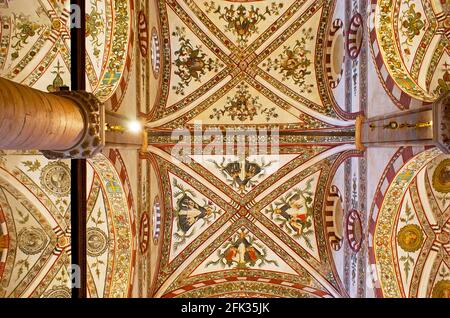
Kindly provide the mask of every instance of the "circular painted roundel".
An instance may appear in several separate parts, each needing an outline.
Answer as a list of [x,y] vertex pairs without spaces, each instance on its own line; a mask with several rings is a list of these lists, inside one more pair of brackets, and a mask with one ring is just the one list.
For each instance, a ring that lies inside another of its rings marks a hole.
[[87,235],[86,233],[87,241],[87,254],[92,257],[98,257],[104,254],[108,248],[108,237],[106,233],[100,229],[91,227],[87,229]]
[[152,29],[151,40],[151,49],[152,69],[155,77],[156,79],[159,75],[161,63],[160,50],[160,44],[159,39],[158,32],[155,27]]
[[40,179],[42,187],[48,192],[56,196],[60,197],[68,195],[70,192],[71,183],[70,182],[70,170],[69,166],[65,163],[61,161],[56,161],[48,164],[43,168]]
[[360,250],[363,237],[362,224],[360,217],[357,211],[355,210],[351,210],[347,218],[346,226],[347,228],[347,239],[350,247],[354,252],[358,252]]
[[432,180],[433,186],[433,188],[437,191],[441,193],[450,193],[450,159],[446,159],[439,163],[434,172]]
[[160,234],[161,218],[161,206],[160,201],[158,196],[156,196],[154,200],[152,215],[152,236],[154,244],[157,244],[159,239]]
[[358,57],[362,47],[363,41],[364,32],[363,27],[363,19],[361,14],[357,13],[351,18],[350,23],[349,29],[347,33],[347,51],[351,59],[355,59]]
[[18,244],[19,248],[24,254],[29,255],[34,255],[39,253],[43,251],[46,246],[47,246],[48,240],[46,233],[41,228],[32,227],[28,228],[25,228],[20,231],[18,235]]

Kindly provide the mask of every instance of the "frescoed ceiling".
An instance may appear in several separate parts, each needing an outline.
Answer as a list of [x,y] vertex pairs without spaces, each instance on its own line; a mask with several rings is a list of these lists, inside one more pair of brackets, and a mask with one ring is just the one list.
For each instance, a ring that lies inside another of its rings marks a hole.
[[[86,235],[87,247],[88,279],[88,296],[94,298],[124,298],[129,297],[131,290],[135,250],[135,235],[133,211],[129,207],[129,194],[125,190],[124,183],[119,175],[125,172],[117,171],[108,158],[103,155],[99,155],[88,162],[87,181],[88,187],[87,210],[87,231]],[[112,150],[111,153],[120,157],[118,151]]]
[[450,190],[450,159],[448,155],[444,155],[437,149],[433,148],[417,155],[401,168],[393,179],[385,195],[375,224],[373,236],[373,251],[379,283],[380,296],[387,297],[425,297],[448,298],[450,294],[450,204],[449,196]]
[[[1,254],[0,271],[0,297],[25,298],[71,298],[71,240],[70,217],[70,160],[49,161],[40,154],[32,152],[11,152],[5,153],[0,151],[0,250]],[[131,275],[134,267],[135,235],[133,216],[128,203],[129,199],[123,182],[110,159],[101,154],[88,163],[88,217],[87,229],[88,295],[93,298],[128,297],[131,290]],[[127,174],[120,170],[121,175]]]
[[[345,10],[335,1],[292,0],[286,1],[222,1],[160,0],[151,2],[140,8],[147,18],[142,18],[142,46],[146,48],[145,33],[150,35],[150,52],[141,62],[144,82],[150,89],[143,98],[151,104],[141,110],[149,128],[148,151],[141,154],[141,207],[140,230],[141,252],[149,257],[142,263],[144,287],[150,297],[269,297],[339,297],[347,295],[335,265],[336,245],[332,248],[329,237],[338,245],[342,238],[343,214],[340,200],[325,213],[334,175],[344,160],[357,154],[352,144],[355,114],[345,112],[346,83],[343,79],[345,68]],[[214,127],[223,132],[228,128],[245,127],[280,128],[280,153],[271,155],[250,155],[248,147],[244,154],[189,155],[188,162],[181,162],[174,152],[176,142],[169,134],[175,128],[193,129],[199,123],[204,129]],[[331,217],[333,225],[326,224]]]
[[166,1],[160,0],[151,5],[159,10],[158,31],[152,32],[152,57],[153,71],[149,76],[150,87],[158,87],[157,96],[152,101],[151,109],[144,113],[152,129],[163,130],[187,126],[192,127],[196,121],[206,126],[234,127],[239,126],[276,126],[283,130],[324,130],[351,126],[353,115],[343,112],[344,104],[345,81],[341,81],[344,68],[345,51],[344,44],[344,13],[335,9],[336,1],[291,0],[287,1]]
[[1,267],[3,271],[0,288],[0,297],[58,297],[71,298],[70,278],[70,162],[65,161],[49,162],[41,154],[25,153],[6,154],[0,153],[0,203],[2,230],[2,252]]
[[[34,1],[32,5],[29,0],[1,0],[0,8],[0,76],[18,82],[24,85],[48,92],[54,92],[62,86],[70,86],[70,24],[78,22],[77,11],[71,15],[70,0],[44,0]],[[116,111],[119,107],[125,93],[132,59],[134,1],[124,0],[95,0],[86,2],[87,21],[86,40],[86,62],[87,90],[93,92],[101,101],[106,103],[107,109]]]
[[[283,148],[278,156],[256,156],[240,157],[212,155],[208,156],[191,156],[192,162],[186,165],[171,156],[171,147],[160,148],[151,146],[143,158],[150,162],[156,173],[145,179],[157,190],[144,200],[152,203],[144,208],[155,213],[154,204],[158,196],[159,218],[157,233],[152,229],[153,242],[151,246],[157,259],[152,270],[152,297],[194,297],[225,296],[240,291],[244,294],[258,293],[278,297],[337,297],[345,295],[338,276],[326,234],[324,208],[334,174],[344,159],[353,154],[351,145]],[[342,217],[343,212],[336,211]]]
[[450,62],[449,48],[450,48],[449,36],[450,22],[448,14],[450,9],[448,1],[418,0],[379,0],[372,2],[372,16],[370,20],[370,39],[372,46],[372,53],[380,78],[387,92],[397,105],[401,109],[419,106],[423,103],[430,103],[449,90],[450,80],[449,66]]

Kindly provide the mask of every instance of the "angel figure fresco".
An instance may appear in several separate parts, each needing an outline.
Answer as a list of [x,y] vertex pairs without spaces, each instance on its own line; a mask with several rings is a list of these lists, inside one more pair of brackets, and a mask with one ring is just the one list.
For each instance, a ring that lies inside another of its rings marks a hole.
[[239,191],[240,194],[244,194],[249,191],[257,184],[257,180],[267,174],[265,168],[266,168],[272,165],[275,161],[273,161],[266,163],[263,158],[261,163],[259,163],[245,159],[240,161],[236,160],[236,161],[227,162],[225,158],[223,158],[221,163],[213,160],[208,160],[215,164],[216,168],[220,170],[225,177],[230,181],[230,185],[235,189]]
[[257,266],[260,267],[267,263],[271,263],[278,267],[277,261],[267,259],[267,249],[259,243],[257,239],[250,234],[245,229],[241,229],[239,232],[232,236],[228,242],[223,245],[221,249],[217,253],[218,259],[210,262],[205,266],[220,265],[223,267],[244,269]]
[[312,247],[309,237],[313,232],[312,226],[313,224],[313,192],[311,191],[313,179],[307,181],[304,189],[294,189],[278,201],[272,204],[270,208],[265,210],[265,213],[269,215],[279,226],[298,239],[303,238],[308,246]]
[[174,194],[174,215],[176,222],[176,231],[174,235],[175,243],[175,249],[184,244],[188,238],[192,237],[195,233],[197,227],[193,225],[199,224],[198,228],[202,228],[215,220],[220,212],[212,203],[213,202],[204,200],[203,204],[199,204],[196,200],[196,194],[191,190],[186,188],[174,179],[173,182],[174,186],[177,190]]

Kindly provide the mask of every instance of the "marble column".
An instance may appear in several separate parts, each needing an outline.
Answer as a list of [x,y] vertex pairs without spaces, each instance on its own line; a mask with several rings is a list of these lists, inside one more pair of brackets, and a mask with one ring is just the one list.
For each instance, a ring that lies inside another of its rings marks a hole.
[[86,158],[98,153],[104,147],[104,107],[91,93],[62,91],[55,93],[45,93],[35,89],[27,87],[5,79],[0,78],[0,149],[31,150],[41,150],[48,158]]

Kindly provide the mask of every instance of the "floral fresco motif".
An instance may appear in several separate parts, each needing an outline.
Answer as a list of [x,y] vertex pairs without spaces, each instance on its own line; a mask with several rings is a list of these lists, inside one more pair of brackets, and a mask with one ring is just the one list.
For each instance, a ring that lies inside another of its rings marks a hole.
[[307,78],[311,73],[310,67],[312,67],[312,63],[310,55],[311,51],[307,48],[307,44],[314,39],[312,27],[307,29],[302,29],[302,36],[296,40],[295,45],[291,46],[284,46],[283,53],[279,55],[279,57],[274,59],[270,58],[264,63],[262,65],[268,72],[273,70],[276,71],[283,75],[282,81],[292,80],[295,84],[299,86],[301,93],[307,92],[311,94],[312,90],[313,84],[309,84]]
[[212,223],[221,212],[221,211],[216,208],[211,201],[204,200],[200,205],[196,199],[196,194],[191,190],[181,184],[174,177],[173,181],[173,185],[176,190],[173,195],[175,204],[174,207],[174,215],[176,222],[177,231],[174,234],[174,249],[177,250],[181,245],[185,244],[187,239],[193,236],[196,232],[195,224],[200,224],[200,229]]
[[266,162],[263,157],[260,163],[254,161],[250,161],[246,159],[239,161],[227,161],[224,156],[221,162],[216,161],[212,159],[208,160],[215,164],[216,168],[220,170],[223,175],[230,181],[230,186],[241,194],[244,194],[251,190],[258,183],[258,179],[266,174],[265,169],[269,167],[274,161]]
[[244,83],[242,83],[237,86],[237,91],[234,97],[228,97],[227,102],[223,109],[213,108],[213,114],[209,116],[212,119],[216,118],[219,121],[223,116],[227,116],[234,120],[238,120],[242,122],[248,120],[253,121],[257,115],[264,115],[267,122],[271,119],[279,116],[275,111],[275,107],[269,108],[262,105],[259,101],[259,96],[252,96],[248,90],[249,86]]
[[29,44],[29,39],[37,35],[41,35],[44,30],[44,25],[40,24],[36,22],[32,21],[30,17],[23,14],[15,14],[14,12],[13,16],[15,27],[14,32],[12,36],[12,42],[11,47],[13,50],[11,56],[13,60],[17,59],[19,56],[19,52],[25,45]]
[[244,229],[242,229],[234,235],[218,250],[217,255],[218,256],[217,260],[209,262],[206,266],[219,265],[223,268],[234,268],[243,269],[261,267],[267,264],[272,264],[278,267],[278,263],[274,260],[270,260],[269,257],[267,248],[260,243],[257,238]]
[[211,1],[204,4],[207,9],[206,13],[218,14],[220,19],[226,22],[225,31],[234,34],[237,38],[237,42],[240,48],[244,48],[248,44],[250,36],[259,33],[258,24],[269,16],[278,16],[283,7],[283,3],[278,3],[272,2],[270,5],[266,6],[264,10],[257,8],[253,5],[247,7],[242,4],[236,7],[232,5],[228,7],[222,7]]
[[100,41],[99,36],[104,33],[104,29],[105,23],[103,16],[104,12],[98,8],[99,0],[94,0],[96,1],[91,1],[92,11],[88,14],[86,14],[86,37],[88,37],[93,47],[93,55],[98,59],[100,55],[101,51],[102,42]]
[[186,31],[184,27],[176,27],[176,30],[171,34],[179,39],[180,48],[174,52],[174,60],[173,64],[178,68],[174,72],[181,80],[178,85],[173,87],[177,94],[181,95],[185,94],[185,89],[192,81],[201,82],[202,76],[206,75],[207,71],[212,72],[210,71],[218,72],[219,68],[223,67],[223,64],[218,61],[220,60],[210,58],[202,51],[202,47],[200,45],[194,46],[186,35]]
[[312,187],[313,179],[309,179],[306,183],[304,188],[298,188],[294,189],[284,196],[278,201],[272,204],[269,208],[264,211],[265,214],[269,215],[271,219],[296,239],[303,239],[309,248],[313,247],[310,237],[314,235],[314,231],[312,227],[313,223],[313,213],[314,193]]
[[442,71],[443,73],[441,78],[439,78],[437,87],[435,88],[434,93],[438,96],[440,96],[446,94],[449,90],[450,92],[450,72],[449,68],[450,66],[448,63],[444,63]]
[[[407,7],[404,11],[401,18],[401,32],[406,38],[403,44],[411,46],[413,39],[421,33],[425,26],[424,20],[422,19],[422,15],[420,12],[416,12],[415,4],[411,4],[407,0]],[[411,53],[408,47],[405,51],[406,55],[410,55]]]

